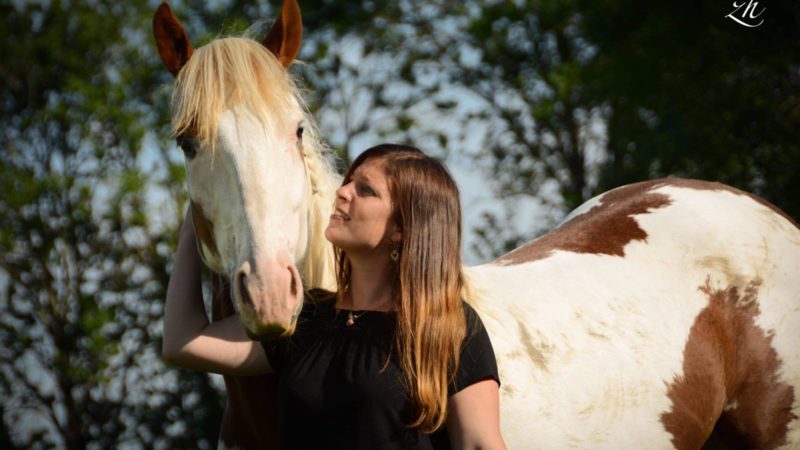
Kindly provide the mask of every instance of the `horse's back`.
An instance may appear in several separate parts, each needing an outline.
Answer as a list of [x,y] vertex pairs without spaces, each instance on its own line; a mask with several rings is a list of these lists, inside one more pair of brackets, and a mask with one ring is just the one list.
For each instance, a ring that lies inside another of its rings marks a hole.
[[[511,444],[556,448],[700,448],[717,424],[717,433],[738,434],[736,439],[762,449],[800,445],[798,393],[800,367],[800,228],[787,216],[759,198],[717,183],[670,179],[629,185],[601,195],[576,210],[555,230],[497,260],[469,271],[478,298],[475,303],[491,334],[501,368],[504,433]],[[534,437],[525,431],[531,424],[538,430]]]

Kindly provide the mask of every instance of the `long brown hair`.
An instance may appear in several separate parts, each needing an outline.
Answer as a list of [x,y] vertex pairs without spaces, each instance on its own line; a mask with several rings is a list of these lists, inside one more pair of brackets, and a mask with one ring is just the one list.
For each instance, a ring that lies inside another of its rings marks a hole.
[[[466,332],[465,320],[461,297],[464,284],[461,261],[461,212],[459,192],[456,184],[444,165],[413,147],[393,144],[383,144],[366,150],[353,162],[342,183],[348,183],[354,171],[369,158],[376,158],[382,160],[394,211],[394,222],[402,231],[402,241],[398,250],[400,257],[394,265],[392,293],[394,303],[398,308],[395,343],[401,367],[408,386],[416,417],[409,425],[427,433],[433,432],[445,422],[447,408],[448,386],[453,380],[458,367],[460,348]],[[341,301],[349,284],[351,268],[345,252],[337,247],[337,269],[338,301]]]

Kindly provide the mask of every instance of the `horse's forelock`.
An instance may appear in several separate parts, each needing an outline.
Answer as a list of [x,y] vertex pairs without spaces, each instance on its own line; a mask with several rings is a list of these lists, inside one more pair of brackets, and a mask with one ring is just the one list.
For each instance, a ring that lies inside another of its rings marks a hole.
[[237,107],[248,109],[266,128],[278,130],[286,126],[285,121],[304,113],[302,102],[293,79],[272,54],[259,43],[249,38],[228,37],[215,40],[195,51],[192,57],[177,76],[173,98],[172,132],[176,136],[191,130],[196,137],[213,145],[216,139],[220,116],[223,111]]

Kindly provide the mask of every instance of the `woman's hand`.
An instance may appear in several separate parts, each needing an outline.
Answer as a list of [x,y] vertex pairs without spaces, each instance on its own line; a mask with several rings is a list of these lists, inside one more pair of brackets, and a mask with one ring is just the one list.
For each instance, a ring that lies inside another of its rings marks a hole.
[[202,262],[198,252],[195,233],[189,208],[186,214],[179,236],[179,242],[175,257],[173,272],[168,285],[165,311],[162,352],[165,359],[174,364],[197,370],[233,375],[252,375],[271,371],[267,358],[259,342],[253,341],[248,337],[238,314],[210,324],[203,303],[201,272]]

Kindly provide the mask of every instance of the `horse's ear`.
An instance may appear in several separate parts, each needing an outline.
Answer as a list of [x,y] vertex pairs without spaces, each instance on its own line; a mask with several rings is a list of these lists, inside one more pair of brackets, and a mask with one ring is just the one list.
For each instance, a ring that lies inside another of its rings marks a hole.
[[283,66],[287,68],[291,65],[299,52],[302,39],[302,20],[299,6],[295,0],[284,0],[280,15],[263,41],[263,45],[271,51],[278,59]]
[[153,30],[159,53],[165,66],[169,72],[176,76],[192,55],[193,50],[187,33],[177,18],[176,18],[166,0],[158,8],[154,16],[153,23]]

